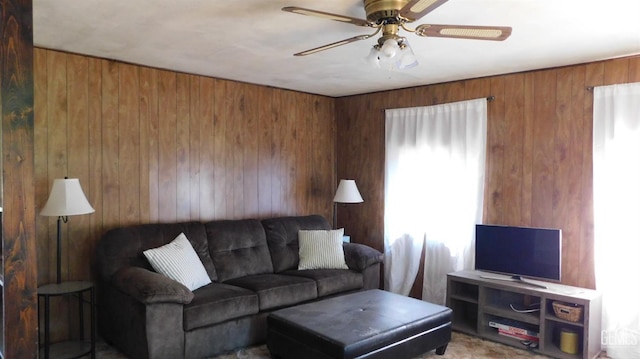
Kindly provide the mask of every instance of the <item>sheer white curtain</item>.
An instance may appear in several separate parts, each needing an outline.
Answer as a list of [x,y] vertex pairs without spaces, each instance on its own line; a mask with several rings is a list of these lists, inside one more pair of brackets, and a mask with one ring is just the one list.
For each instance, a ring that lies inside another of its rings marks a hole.
[[593,142],[594,220],[596,283],[596,288],[603,293],[603,323],[602,342],[611,358],[640,358],[640,272],[640,83],[630,84],[596,87],[594,91]]
[[405,295],[409,293],[417,275],[423,243],[426,243],[426,251],[423,300],[443,304],[445,300],[446,273],[474,267],[472,253],[475,223],[481,223],[484,184],[486,133],[486,98],[434,106],[386,110],[385,210],[384,214],[385,242],[385,289]]

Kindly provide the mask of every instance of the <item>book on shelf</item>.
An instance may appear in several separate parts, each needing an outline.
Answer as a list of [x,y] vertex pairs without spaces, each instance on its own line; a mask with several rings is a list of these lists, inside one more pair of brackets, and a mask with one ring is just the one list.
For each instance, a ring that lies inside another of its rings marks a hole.
[[537,338],[539,334],[535,326],[530,325],[516,321],[502,318],[497,318],[489,321],[489,326],[495,328],[499,330],[503,330],[509,332],[516,333]]
[[508,330],[502,329],[498,329],[498,334],[520,340],[526,340],[538,343],[539,342],[539,338],[540,337],[523,334],[516,332]]

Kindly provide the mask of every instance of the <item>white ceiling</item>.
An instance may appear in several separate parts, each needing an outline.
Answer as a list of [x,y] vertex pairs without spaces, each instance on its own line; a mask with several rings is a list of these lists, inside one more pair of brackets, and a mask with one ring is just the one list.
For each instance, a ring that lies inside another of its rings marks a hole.
[[377,37],[302,57],[293,57],[294,53],[358,35],[373,33],[372,29],[329,20],[280,11],[283,6],[298,6],[365,19],[362,0],[233,0],[33,0],[34,16],[34,42],[36,46],[183,72],[252,83],[335,97],[573,64],[631,55],[640,54],[640,0],[450,0],[412,25],[427,23],[440,24],[512,26],[512,36],[504,42],[419,37],[403,30],[419,60],[419,66],[402,72],[377,69],[365,64],[364,59]]

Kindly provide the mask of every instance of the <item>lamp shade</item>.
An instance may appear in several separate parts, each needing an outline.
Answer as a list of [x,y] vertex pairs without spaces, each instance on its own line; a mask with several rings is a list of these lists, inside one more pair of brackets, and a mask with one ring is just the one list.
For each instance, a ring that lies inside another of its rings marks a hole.
[[86,214],[95,212],[94,208],[91,206],[86,197],[77,178],[68,179],[55,179],[48,199],[40,214],[44,216],[66,216]]
[[358,189],[354,180],[341,179],[335,195],[333,201],[339,203],[360,203],[364,201]]

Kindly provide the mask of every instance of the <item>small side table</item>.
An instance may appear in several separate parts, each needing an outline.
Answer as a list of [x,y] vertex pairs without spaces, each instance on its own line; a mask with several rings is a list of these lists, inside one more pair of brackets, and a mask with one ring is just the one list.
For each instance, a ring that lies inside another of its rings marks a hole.
[[[96,336],[95,315],[95,290],[92,282],[84,281],[69,281],[56,284],[50,284],[42,286],[38,288],[38,298],[44,300],[44,343],[39,339],[42,344],[40,351],[40,358],[49,359],[68,359],[79,358],[90,355],[92,359],[95,359],[95,340]],[[77,297],[79,310],[79,339],[75,339],[52,344],[50,342],[50,299],[53,297],[64,297],[67,296],[73,296]],[[88,303],[90,310],[90,341],[85,341],[85,334],[84,305]],[[38,305],[40,318],[40,305]],[[90,298],[84,298],[87,294]]]

